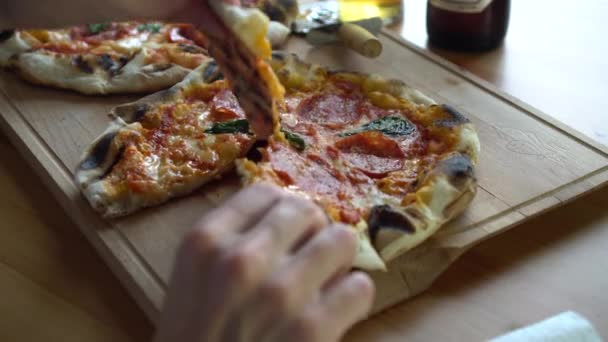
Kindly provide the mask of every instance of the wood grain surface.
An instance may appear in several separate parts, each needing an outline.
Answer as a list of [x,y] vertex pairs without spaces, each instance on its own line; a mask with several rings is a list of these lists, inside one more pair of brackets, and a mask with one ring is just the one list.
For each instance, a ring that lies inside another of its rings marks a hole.
[[[465,213],[427,241],[390,263],[388,272],[372,272],[377,291],[374,313],[426,290],[435,278],[468,249],[478,243],[542,212],[556,207],[608,182],[608,149],[570,133],[568,129],[557,126],[537,111],[515,101],[508,95],[497,93],[493,87],[393,35],[381,34],[379,38],[384,46],[384,53],[374,61],[334,45],[312,47],[301,39],[291,39],[284,49],[296,53],[309,62],[325,64],[330,68],[375,73],[400,80],[426,93],[440,103],[447,103],[466,115],[475,125],[483,147],[476,168],[478,194]],[[220,204],[226,196],[239,189],[237,177],[229,175],[183,198],[115,220],[104,220],[94,212],[75,186],[73,173],[85,147],[106,128],[111,119],[107,114],[110,107],[136,98],[127,96],[94,97],[29,85],[6,71],[0,76],[0,110],[2,127],[74,221],[152,320],[157,318],[163,300],[176,249],[182,237],[204,213]]]
[[[604,336],[608,336],[608,305],[603,290],[607,285],[608,260],[604,246],[608,243],[606,207],[608,191],[602,190],[546,215],[538,218],[475,248],[448,270],[430,291],[355,328],[347,338],[354,340],[476,340],[486,338],[565,310],[574,309],[591,319]],[[152,328],[60,208],[15,150],[3,137],[0,141],[2,160],[0,164],[0,187],[4,194],[0,208],[3,219],[2,230],[7,236],[0,241],[0,283],[8,298],[0,306],[4,319],[0,325],[0,340],[39,340],[43,337],[54,340],[144,340],[151,334]],[[482,63],[489,70],[514,77],[534,79],[534,75],[514,68],[492,69],[496,55],[454,57],[454,61],[462,63],[468,59],[473,71],[493,82],[491,77],[475,70],[476,63]],[[553,115],[543,104],[550,106],[541,96],[536,104],[532,92],[532,104]],[[542,63],[552,62],[559,78],[559,57]],[[508,45],[500,53],[507,54],[518,51]],[[513,19],[527,16],[517,11],[514,5]],[[600,107],[605,100],[596,97],[594,105]],[[543,49],[537,48],[537,61],[541,59]]]

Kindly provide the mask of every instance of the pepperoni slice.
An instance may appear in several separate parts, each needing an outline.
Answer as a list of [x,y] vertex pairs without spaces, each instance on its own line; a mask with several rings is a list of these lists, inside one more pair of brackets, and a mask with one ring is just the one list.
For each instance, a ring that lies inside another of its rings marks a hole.
[[323,93],[311,96],[301,101],[296,111],[297,115],[302,119],[323,125],[333,127],[339,127],[358,121],[360,117],[360,113],[356,110],[360,100],[355,98],[344,95]]
[[342,152],[368,154],[386,158],[401,158],[406,157],[400,147],[398,142],[377,131],[369,131],[352,135],[341,139],[336,142],[336,147],[340,149]]
[[373,155],[357,153],[344,153],[343,159],[352,166],[360,170],[370,177],[375,178],[381,178],[386,176],[390,172],[400,170],[403,166],[403,161],[398,159],[385,158],[379,157]]
[[370,131],[357,134],[342,139],[336,142],[336,147],[341,150],[343,159],[350,165],[362,171],[370,177],[379,178],[386,176],[390,172],[398,170],[403,167],[403,159],[405,156],[400,147],[399,143],[379,132]]
[[211,118],[215,121],[225,121],[232,120],[240,118],[245,118],[245,114],[239,104],[237,99],[231,91],[227,89],[223,89],[218,92],[213,98],[211,104]]
[[320,155],[316,154],[303,154],[283,145],[271,142],[266,156],[274,171],[286,186],[294,186],[317,200],[320,205],[331,208],[329,212],[335,214],[334,218],[346,223],[356,224],[361,219],[361,214],[358,209],[353,206],[352,199],[358,190],[350,181]]
[[275,172],[289,185],[295,185],[308,193],[326,194],[335,194],[340,192],[341,184],[335,176],[333,170],[328,170],[329,165],[321,163],[312,160],[292,149],[278,144],[271,147],[272,151],[269,155],[270,162]]

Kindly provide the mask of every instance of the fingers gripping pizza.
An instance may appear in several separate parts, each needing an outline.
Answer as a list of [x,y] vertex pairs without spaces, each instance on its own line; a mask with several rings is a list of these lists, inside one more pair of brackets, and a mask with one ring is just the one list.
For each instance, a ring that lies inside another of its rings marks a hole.
[[118,22],[86,25],[54,30],[9,30],[0,33],[0,67],[7,67],[16,70],[20,76],[33,83],[74,90],[87,94],[98,94],[151,92],[170,87],[180,81],[191,71],[209,58],[206,49],[206,42],[202,34],[191,25],[156,22]]

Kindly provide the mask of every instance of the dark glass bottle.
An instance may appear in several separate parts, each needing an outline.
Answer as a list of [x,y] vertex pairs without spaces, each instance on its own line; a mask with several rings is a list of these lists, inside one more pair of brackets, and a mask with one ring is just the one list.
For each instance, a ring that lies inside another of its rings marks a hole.
[[477,1],[471,0],[429,0],[427,6],[427,31],[431,44],[435,46],[449,49],[465,51],[483,51],[495,48],[503,41],[508,28],[510,8],[510,0],[481,0]]

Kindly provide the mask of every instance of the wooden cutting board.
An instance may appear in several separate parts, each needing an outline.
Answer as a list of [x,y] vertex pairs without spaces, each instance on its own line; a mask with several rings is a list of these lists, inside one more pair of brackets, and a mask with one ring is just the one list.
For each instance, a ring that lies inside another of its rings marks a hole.
[[[286,50],[296,52],[307,61],[328,65],[333,68],[375,73],[392,78],[400,79],[430,95],[438,101],[453,105],[468,116],[477,127],[482,147],[477,173],[479,184],[478,194],[469,209],[430,240],[404,255],[390,265],[389,273],[372,273],[377,285],[376,312],[410,297],[431,286],[433,280],[470,247],[521,222],[608,183],[608,148],[593,142],[527,105],[498,91],[488,84],[448,63],[388,33],[383,33],[380,38],[384,45],[384,52],[378,59],[370,60],[355,54],[340,46],[311,47],[299,40],[290,41]],[[221,203],[224,198],[239,188],[235,175],[226,176],[223,181],[205,187],[190,196],[117,220],[106,221],[96,214],[80,194],[73,181],[73,171],[85,147],[104,130],[110,120],[105,114],[114,106],[137,98],[132,96],[93,97],[28,85],[6,71],[0,74],[0,110],[2,127],[48,187],[148,315],[154,322],[161,307],[175,250],[182,236],[202,214]]]

